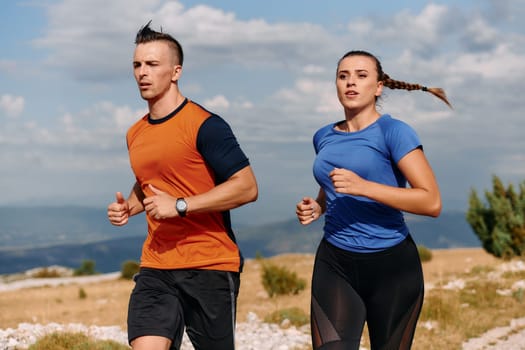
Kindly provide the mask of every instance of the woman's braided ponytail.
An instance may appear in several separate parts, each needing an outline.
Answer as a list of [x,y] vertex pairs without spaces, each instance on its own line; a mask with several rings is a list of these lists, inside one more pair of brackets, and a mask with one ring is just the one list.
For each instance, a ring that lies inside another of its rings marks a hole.
[[420,90],[429,92],[443,101],[451,108],[453,108],[449,102],[443,89],[431,87],[431,88],[417,84],[414,84],[396,80],[391,79],[385,72],[382,79],[384,86],[393,89],[402,89],[410,91],[413,90]]

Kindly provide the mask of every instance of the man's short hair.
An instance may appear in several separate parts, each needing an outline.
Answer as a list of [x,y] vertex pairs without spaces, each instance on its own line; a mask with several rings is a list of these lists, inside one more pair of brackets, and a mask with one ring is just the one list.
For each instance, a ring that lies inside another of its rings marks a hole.
[[162,32],[162,27],[160,32],[155,31],[150,28],[151,20],[137,32],[135,40],[135,45],[156,41],[163,41],[167,42],[170,47],[174,50],[178,59],[178,64],[183,65],[183,61],[184,57],[182,48],[179,42],[175,38],[168,34]]

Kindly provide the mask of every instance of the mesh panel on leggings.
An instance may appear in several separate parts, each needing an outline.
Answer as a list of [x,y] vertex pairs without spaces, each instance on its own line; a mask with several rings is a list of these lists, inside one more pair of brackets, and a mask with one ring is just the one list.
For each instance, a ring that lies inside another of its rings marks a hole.
[[341,340],[332,324],[317,302],[316,298],[312,298],[312,333],[316,339],[315,343],[315,348],[319,348],[319,346],[323,343]]
[[[352,310],[345,305],[337,304],[332,304],[338,309],[324,310],[315,297],[312,297],[311,312],[311,328],[313,349],[318,350],[358,350],[360,347],[360,341],[364,319],[364,308],[358,307]],[[343,291],[336,287],[335,283],[324,289],[329,292],[325,295],[322,293],[325,298],[329,296],[334,299],[339,299],[340,295],[337,293]],[[349,317],[352,314],[358,317]]]
[[389,344],[383,349],[387,350],[391,349],[400,350],[409,350],[411,347],[415,329],[419,314],[422,307],[423,299],[423,293],[422,291],[418,298],[414,304],[412,308],[410,308],[399,324],[399,326],[394,333],[390,339]]

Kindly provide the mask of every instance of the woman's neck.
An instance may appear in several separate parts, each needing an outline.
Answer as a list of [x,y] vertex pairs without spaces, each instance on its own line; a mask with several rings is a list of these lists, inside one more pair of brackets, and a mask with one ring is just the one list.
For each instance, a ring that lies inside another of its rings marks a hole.
[[342,131],[353,132],[361,130],[367,127],[375,122],[380,116],[380,115],[375,108],[368,108],[370,109],[359,110],[361,111],[349,110],[345,110],[345,122],[340,124],[339,127]]

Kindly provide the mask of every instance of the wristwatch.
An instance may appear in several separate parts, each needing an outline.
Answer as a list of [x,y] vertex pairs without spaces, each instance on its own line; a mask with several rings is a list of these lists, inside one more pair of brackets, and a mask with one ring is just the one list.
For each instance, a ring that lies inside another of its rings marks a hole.
[[177,198],[176,202],[175,207],[180,217],[185,217],[187,210],[187,204],[184,198]]

